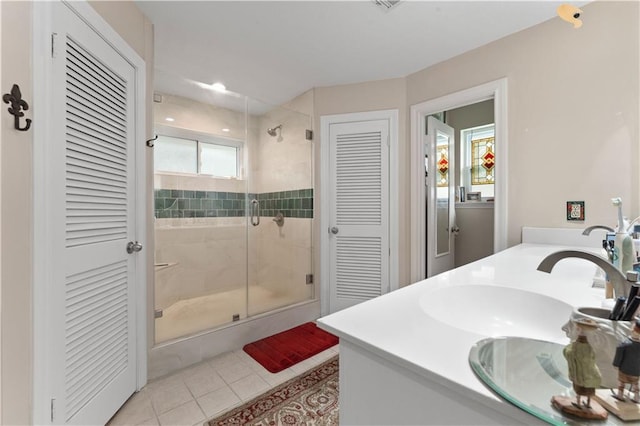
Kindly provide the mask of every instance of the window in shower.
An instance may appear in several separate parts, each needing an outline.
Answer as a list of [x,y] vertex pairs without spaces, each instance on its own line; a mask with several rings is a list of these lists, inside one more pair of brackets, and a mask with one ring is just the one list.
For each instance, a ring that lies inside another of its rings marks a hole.
[[216,176],[233,177],[238,177],[238,163],[239,151],[238,147],[232,146],[228,146],[203,142],[199,144],[199,173]]
[[154,146],[155,172],[179,173],[205,175],[230,178],[240,178],[241,162],[241,142],[212,136],[202,136],[194,139],[159,134]]

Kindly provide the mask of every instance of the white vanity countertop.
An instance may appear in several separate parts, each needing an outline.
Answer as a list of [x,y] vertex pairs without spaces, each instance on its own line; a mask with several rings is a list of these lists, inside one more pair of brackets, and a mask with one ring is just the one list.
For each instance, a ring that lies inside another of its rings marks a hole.
[[[475,343],[482,339],[495,336],[478,334],[453,327],[430,316],[421,306],[420,302],[444,287],[464,285],[487,285],[520,289],[553,297],[575,307],[582,306],[601,307],[604,296],[603,288],[591,288],[597,268],[593,263],[581,259],[567,258],[558,262],[550,274],[535,270],[542,259],[553,252],[566,249],[576,249],[599,254],[599,250],[553,245],[531,244],[521,244],[491,256],[397,290],[388,294],[321,318],[317,322],[320,327],[387,360],[404,367],[417,374],[461,392],[472,391],[481,401],[489,397],[489,402],[502,402],[475,376],[468,362],[469,351]],[[459,322],[474,321],[466,312],[459,312]],[[441,300],[455,312],[457,304],[455,300]],[[555,342],[563,344],[569,343],[568,339],[560,332],[561,337]],[[540,317],[545,316],[544,307],[540,308]]]

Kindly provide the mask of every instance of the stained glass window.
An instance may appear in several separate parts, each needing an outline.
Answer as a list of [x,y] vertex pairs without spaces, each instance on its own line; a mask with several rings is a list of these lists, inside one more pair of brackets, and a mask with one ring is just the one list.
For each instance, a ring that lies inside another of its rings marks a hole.
[[494,148],[494,137],[486,137],[488,138],[476,139],[472,139],[471,144],[472,157],[471,172],[471,181],[472,185],[494,184],[494,176],[495,157]]
[[448,145],[443,145],[439,146],[438,145],[437,162],[436,166],[438,171],[437,186],[440,187],[448,187],[448,179],[449,175],[448,172],[449,168],[448,149]]
[[461,129],[461,151],[460,184],[469,192],[480,192],[483,199],[491,199],[494,197],[495,171],[496,160],[495,153],[495,125],[492,123],[471,128]]

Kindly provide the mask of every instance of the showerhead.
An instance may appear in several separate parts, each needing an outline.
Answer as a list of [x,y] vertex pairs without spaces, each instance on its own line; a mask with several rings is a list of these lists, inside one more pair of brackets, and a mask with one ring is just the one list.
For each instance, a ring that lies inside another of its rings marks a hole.
[[270,136],[275,137],[277,134],[277,130],[282,128],[282,125],[279,125],[272,128],[268,128],[267,131],[267,132]]

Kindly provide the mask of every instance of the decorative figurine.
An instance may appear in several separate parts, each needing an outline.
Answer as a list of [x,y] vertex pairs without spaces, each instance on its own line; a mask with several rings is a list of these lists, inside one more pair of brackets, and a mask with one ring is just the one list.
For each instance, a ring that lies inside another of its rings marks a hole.
[[640,389],[639,385],[640,371],[640,319],[636,318],[634,327],[629,338],[617,347],[613,363],[614,367],[618,368],[618,387],[617,394],[612,394],[615,398],[621,401],[627,401],[624,392],[626,385],[630,385],[630,393],[634,393],[631,402],[640,403]]
[[576,397],[573,401],[568,396],[553,396],[551,403],[559,410],[582,418],[595,419],[606,419],[609,413],[591,397],[595,395],[596,388],[600,386],[601,380],[601,375],[595,360],[595,353],[587,338],[587,332],[597,328],[597,323],[589,318],[574,320],[578,334],[576,339],[564,348],[563,354],[567,361],[569,378],[572,382]]

